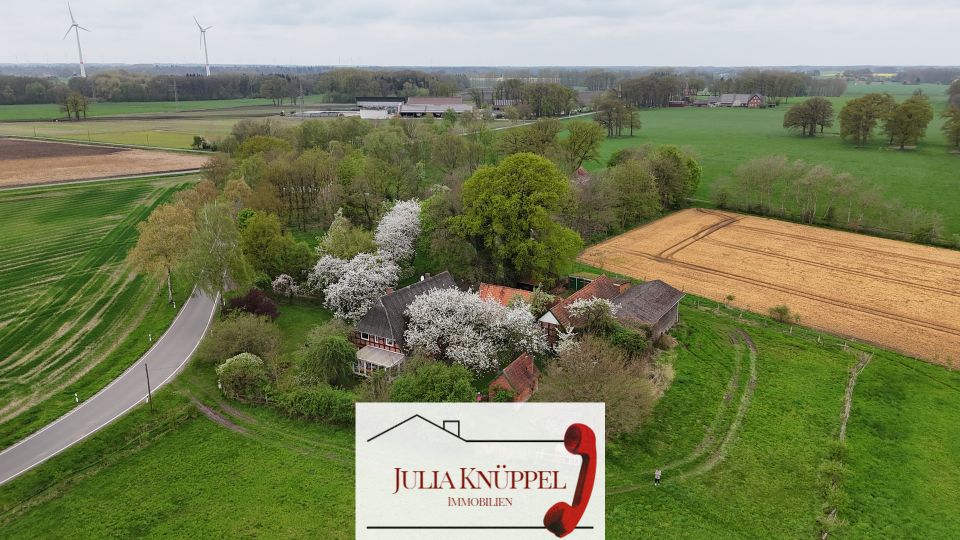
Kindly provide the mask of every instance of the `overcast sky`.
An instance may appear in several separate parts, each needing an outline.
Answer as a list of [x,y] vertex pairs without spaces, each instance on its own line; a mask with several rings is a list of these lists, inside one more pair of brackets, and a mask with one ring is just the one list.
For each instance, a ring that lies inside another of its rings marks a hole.
[[[93,32],[80,34],[87,63],[200,63],[199,32],[191,17],[213,27],[208,33],[211,63],[331,65],[339,64],[440,66],[445,65],[838,65],[959,64],[960,0],[489,0],[318,1],[308,0],[76,0],[70,2],[78,22]],[[46,0],[0,0],[0,62],[76,62],[75,39],[62,39],[70,23],[66,2]]]

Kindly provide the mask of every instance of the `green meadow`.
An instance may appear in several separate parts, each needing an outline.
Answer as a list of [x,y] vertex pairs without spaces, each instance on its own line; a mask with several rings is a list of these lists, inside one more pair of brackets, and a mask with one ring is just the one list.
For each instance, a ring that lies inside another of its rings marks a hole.
[[[888,200],[898,200],[907,206],[937,211],[942,215],[948,236],[960,233],[960,166],[960,154],[952,154],[940,129],[943,122],[939,115],[946,105],[946,86],[940,85],[861,84],[851,85],[844,97],[832,99],[837,114],[847,100],[872,92],[889,92],[900,102],[919,88],[929,96],[936,115],[917,149],[902,151],[889,148],[879,127],[870,146],[860,149],[839,138],[839,120],[821,136],[807,139],[782,128],[783,117],[790,105],[798,101],[796,97],[774,109],[688,108],[661,108],[641,111],[642,127],[634,136],[609,139],[603,143],[601,157],[603,163],[617,150],[649,143],[657,145],[671,144],[692,149],[699,159],[705,173],[696,197],[705,201],[711,200],[711,189],[718,179],[731,176],[736,167],[754,158],[769,155],[780,155],[828,166],[839,172],[847,172],[878,185]],[[589,168],[600,169],[602,163],[589,163]]]
[[[246,98],[243,99],[187,101],[135,102],[91,102],[88,108],[87,117],[95,117],[159,113],[191,112],[242,107],[272,107],[272,100],[264,98]],[[63,119],[65,115],[58,104],[32,104],[28,105],[0,105],[0,122],[34,120],[52,120]],[[322,102],[323,96],[305,96],[304,101],[309,104]],[[282,109],[296,108],[292,105],[285,104]]]
[[[83,399],[95,393],[149,348],[148,334],[160,335],[176,314],[154,280],[134,275],[123,261],[136,240],[136,224],[176,191],[194,180],[194,176],[8,190],[0,191],[0,238],[4,247],[0,255],[0,349],[0,403],[2,407],[0,446],[7,446],[74,407],[74,392]],[[182,302],[189,291],[186,283],[178,283],[177,295]]]

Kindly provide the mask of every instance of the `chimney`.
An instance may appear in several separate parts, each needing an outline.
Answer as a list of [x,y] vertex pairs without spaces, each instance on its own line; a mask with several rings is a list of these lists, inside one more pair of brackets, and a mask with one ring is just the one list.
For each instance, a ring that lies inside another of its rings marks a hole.
[[422,282],[423,281],[431,278],[431,274],[429,273],[424,273],[421,277],[420,281]]
[[394,288],[392,287],[387,287],[386,290],[385,294],[388,295],[392,294],[394,292]]
[[626,292],[630,287],[631,286],[629,282],[627,282],[619,284],[619,293],[622,294]]
[[460,421],[444,420],[443,423],[443,429],[458,437],[460,436]]

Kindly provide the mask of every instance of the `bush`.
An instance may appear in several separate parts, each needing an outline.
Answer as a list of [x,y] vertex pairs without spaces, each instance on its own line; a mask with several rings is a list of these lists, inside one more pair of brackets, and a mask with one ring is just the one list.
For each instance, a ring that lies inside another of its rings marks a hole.
[[800,322],[800,314],[793,313],[789,307],[785,305],[779,305],[774,307],[773,307],[768,310],[770,317],[782,323]]
[[606,402],[606,437],[611,438],[637,432],[656,401],[656,390],[646,375],[640,362],[630,361],[626,352],[601,338],[586,334],[577,347],[568,348],[547,366],[541,379],[539,389],[532,399],[542,402]]
[[354,419],[354,395],[350,392],[332,388],[327,386],[297,388],[278,397],[277,406],[284,414],[293,418],[325,422],[342,425],[353,425]]
[[269,360],[277,356],[280,345],[280,331],[268,318],[240,312],[232,314],[225,319],[218,322],[207,337],[203,340],[200,352],[200,357],[212,362],[220,362],[239,353],[248,352],[256,355],[263,359]]
[[228,359],[216,368],[216,372],[219,378],[222,389],[225,395],[232,399],[244,399],[251,400],[263,398],[268,380],[267,373],[263,360],[254,354],[242,353]]
[[226,313],[232,313],[240,311],[256,315],[269,317],[271,320],[275,320],[279,315],[277,303],[259,289],[253,288],[244,296],[230,299],[227,303]]
[[391,401],[396,402],[470,402],[474,400],[474,391],[471,383],[472,375],[465,367],[458,365],[449,366],[440,362],[426,362],[418,365],[413,369],[401,375],[394,380],[390,393]]
[[300,384],[312,385],[325,383],[333,385],[344,385],[352,379],[352,366],[356,356],[357,348],[344,337],[339,335],[318,335],[311,332],[301,349],[297,375],[297,379]]
[[621,348],[626,351],[631,358],[641,355],[649,349],[649,341],[645,332],[639,332],[618,325],[609,333],[609,339],[612,344]]
[[494,402],[502,403],[506,403],[513,402],[515,398],[515,393],[512,391],[506,389],[500,388],[495,393],[492,400]]

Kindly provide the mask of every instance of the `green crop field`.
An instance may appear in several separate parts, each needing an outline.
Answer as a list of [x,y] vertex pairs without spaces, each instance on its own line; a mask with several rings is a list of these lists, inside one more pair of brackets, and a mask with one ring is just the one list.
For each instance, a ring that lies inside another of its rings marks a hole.
[[[263,98],[193,101],[131,102],[96,102],[89,105],[87,117],[95,117],[137,114],[186,112],[244,107],[272,107],[271,100]],[[31,120],[53,120],[65,118],[58,104],[32,104],[30,105],[0,105],[0,122]],[[316,95],[304,97],[305,104],[321,103],[324,97]],[[287,104],[282,107],[287,109],[295,106]]]
[[[676,372],[674,382],[639,435],[607,446],[607,538],[809,538],[817,536],[817,517],[824,500],[818,473],[838,433],[849,367],[856,362],[853,346],[845,352],[840,341],[797,328],[794,332],[767,319],[722,308],[688,297],[681,306],[680,348],[671,354]],[[211,537],[353,537],[353,460],[351,431],[284,419],[269,409],[222,402],[210,368],[193,365],[171,387],[161,393],[155,415],[142,407],[107,430],[0,489],[1,536],[94,538],[118,536],[159,537],[172,534]],[[830,538],[954,537],[960,534],[960,516],[953,510],[960,491],[959,374],[887,352],[875,351],[855,389],[847,434],[846,475],[839,515],[849,523]],[[285,339],[295,338],[327,313],[307,305],[282,305],[279,320]],[[217,423],[198,413],[188,399],[198,399],[228,422]],[[664,484],[652,486],[652,469],[664,467]],[[752,340],[757,353],[752,356],[741,331]]]
[[[618,149],[646,144],[672,144],[693,149],[699,157],[704,170],[703,180],[696,196],[705,200],[711,198],[711,188],[717,179],[731,175],[737,166],[756,157],[771,155],[785,155],[792,159],[830,166],[835,170],[848,172],[878,185],[888,199],[900,201],[908,206],[937,211],[942,214],[948,235],[960,234],[960,184],[960,155],[951,153],[940,130],[943,120],[938,116],[946,105],[945,85],[918,85],[930,98],[936,115],[917,150],[900,151],[888,148],[879,127],[872,145],[859,149],[839,138],[839,121],[821,137],[803,138],[782,128],[783,116],[795,99],[775,109],[760,110],[720,108],[666,108],[641,111],[642,129],[633,137],[614,138],[604,142],[601,157],[604,162]],[[843,97],[833,99],[835,111],[839,112],[844,102],[870,92],[889,92],[900,102],[919,87],[895,84],[852,85]],[[593,169],[601,168],[601,163],[590,163]]]
[[81,122],[17,122],[0,124],[0,135],[28,137],[39,137],[62,140],[147,146],[163,148],[190,149],[195,135],[211,140],[226,136],[239,118],[215,117],[203,119],[104,120]]
[[[192,178],[181,177],[0,191],[0,239],[4,248],[0,255],[0,350],[4,351],[0,360],[0,446],[5,446],[60,415],[74,405],[74,391],[82,399],[89,397],[122,371],[150,346],[146,334],[160,335],[175,315],[155,280],[135,276],[122,262],[136,240],[136,224]],[[181,302],[188,291],[179,290]]]

